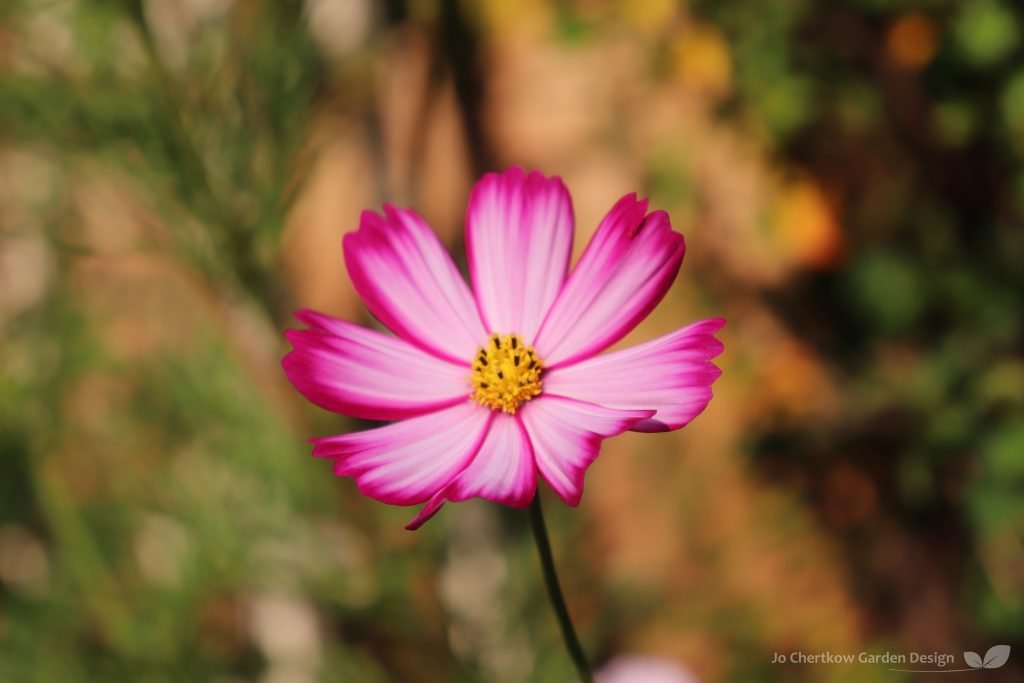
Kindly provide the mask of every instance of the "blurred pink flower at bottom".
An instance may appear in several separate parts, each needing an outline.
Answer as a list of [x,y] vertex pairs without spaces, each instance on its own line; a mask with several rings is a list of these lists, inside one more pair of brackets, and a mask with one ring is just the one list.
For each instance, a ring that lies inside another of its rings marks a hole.
[[677,663],[669,659],[650,656],[627,656],[614,659],[598,672],[596,676],[596,683],[699,683],[697,678],[689,671]]

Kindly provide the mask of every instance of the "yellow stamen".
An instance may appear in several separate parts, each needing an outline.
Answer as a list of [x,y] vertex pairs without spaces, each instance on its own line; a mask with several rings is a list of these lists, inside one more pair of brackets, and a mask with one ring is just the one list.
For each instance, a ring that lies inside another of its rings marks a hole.
[[514,415],[520,404],[540,394],[542,389],[541,372],[543,365],[532,347],[524,345],[516,334],[501,335],[492,334],[486,347],[479,348],[472,364],[471,382],[473,389],[472,398],[484,406]]

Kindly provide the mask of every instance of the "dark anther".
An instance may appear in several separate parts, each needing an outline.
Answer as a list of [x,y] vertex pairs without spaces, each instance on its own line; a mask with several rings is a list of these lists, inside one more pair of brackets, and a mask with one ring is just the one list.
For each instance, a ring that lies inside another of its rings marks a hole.
[[535,368],[536,364],[536,360],[534,359],[530,361],[528,368],[531,369]]
[[483,356],[481,356],[479,360],[484,365],[482,366],[487,366],[488,364],[486,358]]
[[493,337],[494,342],[496,347],[499,348],[501,347],[501,344],[499,335],[495,334]]
[[503,372],[499,370],[497,373],[499,379],[504,379],[504,377]]
[[519,355],[515,355],[514,358],[514,365],[518,367],[520,363],[520,357]]
[[487,383],[481,382],[480,385],[481,388],[485,389],[489,388],[489,384]]
[[517,341],[518,343],[517,337],[513,336],[511,339],[511,346],[514,351],[517,347]]

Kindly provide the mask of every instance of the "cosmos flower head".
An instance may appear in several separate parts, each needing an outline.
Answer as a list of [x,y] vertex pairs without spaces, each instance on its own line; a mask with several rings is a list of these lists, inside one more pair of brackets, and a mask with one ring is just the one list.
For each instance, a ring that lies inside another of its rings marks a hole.
[[391,335],[305,309],[295,315],[308,328],[286,332],[293,349],[282,362],[286,375],[301,393],[321,408],[362,419],[392,422],[369,430],[312,440],[314,455],[333,460],[335,474],[354,478],[361,493],[394,506],[426,504],[406,528],[417,529],[447,502],[479,497],[514,507],[528,506],[542,478],[569,506],[579,505],[586,470],[597,458],[602,440],[626,431],[651,432],[675,430],[687,424],[707,406],[720,371],[711,361],[724,347],[713,335],[725,324],[721,318],[699,321],[645,343],[603,354],[649,314],[675,280],[685,249],[683,236],[672,229],[668,215],[632,194],[621,198],[605,217],[574,268],[569,272],[575,221],[570,196],[561,179],[515,168],[485,175],[472,190],[466,217],[466,244],[471,290],[433,230],[414,211],[385,205],[383,213],[363,212],[358,230],[345,235],[342,248],[349,275],[364,304]]

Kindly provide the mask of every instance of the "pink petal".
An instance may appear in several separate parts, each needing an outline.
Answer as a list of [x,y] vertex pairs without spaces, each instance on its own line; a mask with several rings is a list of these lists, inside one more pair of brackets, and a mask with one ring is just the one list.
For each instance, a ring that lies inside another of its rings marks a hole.
[[346,265],[355,287],[371,312],[385,325],[403,339],[457,363],[467,363],[487,336],[469,290],[446,250],[426,223],[412,211],[384,206],[384,217],[369,211],[362,213],[359,231],[345,235],[343,243]]
[[655,409],[655,415],[632,426],[633,431],[653,432],[679,429],[702,412],[712,397],[711,385],[722,373],[710,360],[723,351],[723,344],[713,336],[726,323],[722,318],[701,321],[645,343],[549,371],[544,376],[544,391],[610,407],[625,409]]
[[627,656],[616,658],[603,667],[597,674],[595,678],[596,683],[698,683],[698,679],[689,671],[672,660],[649,656]]
[[467,400],[448,408],[374,429],[314,440],[313,456],[334,458],[336,475],[354,477],[362,494],[389,504],[410,505],[424,502],[448,483],[471,462],[482,442],[493,412]]
[[287,330],[286,335],[294,350],[283,359],[282,366],[294,386],[314,404],[331,411],[370,420],[396,420],[435,411],[465,400],[470,392],[467,367],[442,360],[400,339],[312,311],[301,311],[295,316],[311,328],[304,330]]
[[601,224],[541,326],[535,345],[549,368],[591,356],[620,339],[651,311],[663,297],[677,274],[685,249],[682,235],[673,231],[667,214],[661,211],[646,214],[647,200],[637,201],[636,195],[629,195],[618,201]]
[[517,333],[531,344],[542,321],[565,281],[572,244],[574,221],[570,195],[559,177],[547,178],[535,171],[526,176],[522,168],[515,167],[500,174],[488,173],[475,185],[470,198],[466,221],[466,237],[469,268],[474,290],[485,325],[490,332]]
[[520,421],[514,416],[496,413],[484,440],[472,462],[442,490],[435,494],[420,513],[407,525],[407,529],[417,529],[434,515],[446,501],[461,501],[476,497],[480,497],[514,507],[521,508],[529,504],[536,490],[536,469],[530,441]]
[[520,408],[519,413],[533,446],[535,461],[542,476],[563,500],[572,507],[578,505],[582,493],[585,470],[596,459],[603,438],[615,435],[627,430],[637,422],[653,415],[653,410],[626,410],[609,408],[547,393]]

